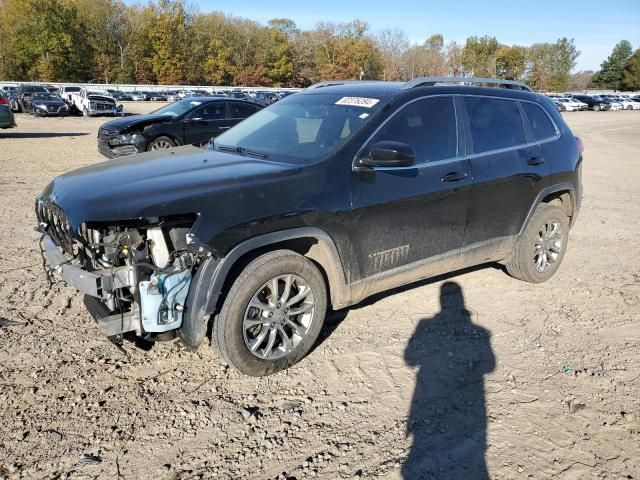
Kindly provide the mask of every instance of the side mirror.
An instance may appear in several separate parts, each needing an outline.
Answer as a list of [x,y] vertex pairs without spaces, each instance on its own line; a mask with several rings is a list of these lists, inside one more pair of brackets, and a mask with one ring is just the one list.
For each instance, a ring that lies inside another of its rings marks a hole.
[[415,153],[413,149],[410,145],[401,142],[391,141],[382,141],[374,144],[369,148],[365,155],[358,159],[358,166],[363,167],[408,167],[415,164]]
[[189,121],[200,121],[204,119],[201,117],[190,117],[186,119]]

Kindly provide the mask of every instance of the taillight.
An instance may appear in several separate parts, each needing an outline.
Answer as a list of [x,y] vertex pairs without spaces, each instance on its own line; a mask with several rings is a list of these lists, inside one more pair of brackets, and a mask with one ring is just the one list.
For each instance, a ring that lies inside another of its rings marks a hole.
[[584,151],[584,145],[582,139],[578,137],[575,137],[576,141],[576,143],[579,153],[583,153]]
[[0,97],[0,105],[8,105],[8,100],[4,97]]

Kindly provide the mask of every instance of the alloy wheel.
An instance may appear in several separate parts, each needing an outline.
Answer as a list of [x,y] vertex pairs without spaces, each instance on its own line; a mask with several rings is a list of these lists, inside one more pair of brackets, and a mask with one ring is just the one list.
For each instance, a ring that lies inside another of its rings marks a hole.
[[294,274],[284,274],[273,278],[268,281],[255,293],[246,309],[242,327],[245,344],[253,355],[264,360],[273,360],[287,356],[296,348],[309,332],[314,316],[315,303],[312,289],[302,277]]
[[562,228],[559,222],[554,220],[548,220],[538,232],[534,245],[534,252],[533,259],[535,270],[541,273],[550,268],[555,264],[562,250],[563,245],[562,232]]
[[167,141],[163,140],[159,140],[152,145],[151,150],[155,150],[166,149],[170,148],[173,146]]

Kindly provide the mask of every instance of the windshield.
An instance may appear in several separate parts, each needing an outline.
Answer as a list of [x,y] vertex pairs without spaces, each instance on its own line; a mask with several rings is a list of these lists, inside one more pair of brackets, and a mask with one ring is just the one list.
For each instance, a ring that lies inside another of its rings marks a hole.
[[307,163],[335,151],[350,139],[381,107],[383,103],[378,99],[355,97],[331,94],[308,94],[292,96],[256,113],[215,139],[215,148],[251,151],[298,163]]
[[37,93],[33,95],[33,99],[36,100],[61,100],[59,96],[55,94],[45,93]]
[[165,106],[158,109],[152,112],[152,114],[157,115],[165,115],[170,116],[174,118],[182,115],[186,113],[192,109],[202,104],[202,102],[194,100],[184,99]]

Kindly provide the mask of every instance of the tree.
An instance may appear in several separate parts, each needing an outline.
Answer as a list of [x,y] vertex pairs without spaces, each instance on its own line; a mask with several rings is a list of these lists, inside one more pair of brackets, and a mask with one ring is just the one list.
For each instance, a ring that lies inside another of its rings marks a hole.
[[570,72],[575,66],[576,60],[580,53],[576,48],[573,40],[569,40],[565,38],[561,38],[554,43],[540,43],[530,46],[527,51],[527,71],[526,78],[531,86],[536,90],[564,91],[568,88]]
[[580,71],[575,73],[570,76],[569,81],[569,90],[584,90],[592,86],[592,78],[595,72],[588,70],[586,71]]
[[496,74],[498,78],[509,80],[518,80],[522,78],[526,68],[526,48],[520,46],[514,45],[512,46],[501,46],[496,53]]
[[636,91],[640,90],[640,49],[636,49],[636,50],[627,61],[623,70],[623,76],[622,85],[623,89]]
[[160,0],[155,10],[155,21],[151,30],[151,41],[154,51],[151,62],[153,72],[161,83],[174,84],[181,84],[185,82],[190,60],[190,25],[191,19],[182,1],[168,0]]
[[601,65],[601,70],[594,75],[593,82],[601,88],[608,88],[618,90],[622,88],[623,70],[626,64],[633,52],[631,44],[626,40],[621,40],[614,48],[612,52],[606,60]]
[[473,36],[467,39],[463,51],[463,57],[462,62],[465,69],[472,75],[476,77],[496,77],[496,57],[499,45],[495,37],[484,36],[480,38]]

